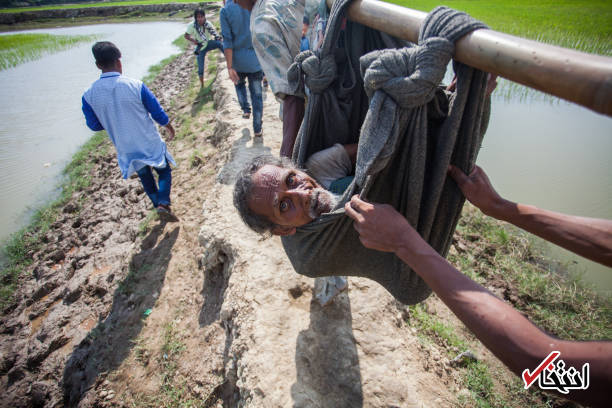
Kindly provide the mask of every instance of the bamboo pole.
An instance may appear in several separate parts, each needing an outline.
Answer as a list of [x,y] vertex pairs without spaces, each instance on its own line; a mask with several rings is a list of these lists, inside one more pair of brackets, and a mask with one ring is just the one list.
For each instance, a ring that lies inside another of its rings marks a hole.
[[[463,63],[487,72],[493,73],[513,81],[578,104],[600,113],[612,116],[612,58],[567,49],[513,36],[492,30],[479,29],[461,38],[456,44],[454,59]],[[375,0],[354,0],[348,9],[348,19],[396,37],[416,43],[420,27],[427,14],[422,12]],[[326,0],[330,8],[334,0]]]

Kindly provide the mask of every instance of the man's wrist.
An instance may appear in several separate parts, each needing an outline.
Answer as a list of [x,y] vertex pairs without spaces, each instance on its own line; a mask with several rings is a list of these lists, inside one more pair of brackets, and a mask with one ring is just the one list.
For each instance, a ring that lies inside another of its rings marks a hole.
[[517,203],[512,202],[508,200],[502,198],[494,203],[487,211],[483,211],[485,214],[492,217],[503,221],[507,221],[511,216],[513,211],[515,211],[517,207]]
[[404,228],[400,237],[400,238],[397,242],[393,252],[412,267],[412,262],[419,253],[428,248],[428,246],[422,239],[416,230],[409,228]]

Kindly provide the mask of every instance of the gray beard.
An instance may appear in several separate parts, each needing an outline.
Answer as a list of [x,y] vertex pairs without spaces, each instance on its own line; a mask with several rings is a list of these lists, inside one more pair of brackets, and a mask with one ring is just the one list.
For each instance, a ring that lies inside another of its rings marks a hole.
[[336,195],[322,188],[316,188],[312,191],[308,211],[309,218],[316,219],[323,213],[330,212],[333,207],[337,204],[340,199],[341,195]]

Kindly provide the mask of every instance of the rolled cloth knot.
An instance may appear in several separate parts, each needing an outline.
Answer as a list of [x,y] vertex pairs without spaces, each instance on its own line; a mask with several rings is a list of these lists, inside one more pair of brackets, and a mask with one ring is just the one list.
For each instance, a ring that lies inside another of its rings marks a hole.
[[303,88],[304,82],[311,92],[316,93],[320,93],[327,89],[337,76],[337,67],[333,55],[324,56],[321,60],[316,54],[309,50],[300,53],[295,57],[294,62],[290,67],[287,74],[288,81],[293,91],[297,91]]
[[377,50],[360,57],[360,65],[365,91],[370,99],[376,90],[382,90],[387,94],[402,108],[407,109],[426,104],[434,97],[437,87],[443,79],[447,65],[451,58],[454,50],[454,44],[444,38],[434,37],[423,41],[420,45],[410,48]]

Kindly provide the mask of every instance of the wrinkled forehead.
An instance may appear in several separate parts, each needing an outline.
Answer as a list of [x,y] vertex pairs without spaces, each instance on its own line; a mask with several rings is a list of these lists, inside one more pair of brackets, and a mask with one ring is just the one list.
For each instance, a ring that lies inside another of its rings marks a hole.
[[283,175],[287,170],[275,165],[265,165],[257,171],[253,176],[253,188],[275,188],[279,187],[282,182]]
[[252,176],[252,186],[249,198],[249,207],[256,213],[261,215],[270,216],[273,212],[275,198],[278,191],[280,192],[283,175],[286,170],[274,165],[265,165]]

